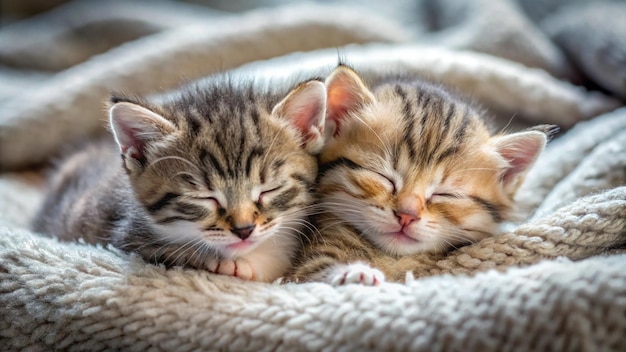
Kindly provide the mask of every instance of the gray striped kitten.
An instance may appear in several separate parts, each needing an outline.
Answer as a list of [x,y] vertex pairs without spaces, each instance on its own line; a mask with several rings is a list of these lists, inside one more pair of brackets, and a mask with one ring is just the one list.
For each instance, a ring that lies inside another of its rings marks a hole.
[[298,246],[312,199],[310,192],[317,173],[316,153],[321,149],[326,97],[324,83],[313,80],[304,82],[283,96],[260,92],[247,83],[233,83],[230,79],[213,77],[158,98],[143,99],[115,95],[110,101],[109,122],[117,147],[112,141],[95,143],[65,160],[52,180],[51,189],[35,221],[34,230],[68,240],[80,237],[91,243],[110,243],[121,249],[139,253],[147,262],[196,268],[255,281],[273,281],[286,271]]

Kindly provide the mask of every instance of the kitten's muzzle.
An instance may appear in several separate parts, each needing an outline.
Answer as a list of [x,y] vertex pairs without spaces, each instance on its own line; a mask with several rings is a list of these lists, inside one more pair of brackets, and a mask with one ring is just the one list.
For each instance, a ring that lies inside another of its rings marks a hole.
[[252,224],[252,225],[241,227],[232,228],[231,231],[238,237],[243,240],[247,239],[252,233],[257,225]]

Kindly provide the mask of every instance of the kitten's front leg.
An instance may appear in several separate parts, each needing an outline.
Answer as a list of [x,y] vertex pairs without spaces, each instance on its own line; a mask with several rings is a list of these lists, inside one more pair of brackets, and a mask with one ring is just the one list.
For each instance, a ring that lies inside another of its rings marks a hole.
[[253,280],[254,276],[253,268],[250,262],[244,258],[224,259],[214,258],[208,261],[208,270],[214,273],[224,275],[237,277],[244,280]]
[[367,286],[376,286],[385,281],[385,276],[381,271],[361,262],[356,262],[349,264],[336,264],[327,269],[324,281],[334,286],[340,286],[355,283]]

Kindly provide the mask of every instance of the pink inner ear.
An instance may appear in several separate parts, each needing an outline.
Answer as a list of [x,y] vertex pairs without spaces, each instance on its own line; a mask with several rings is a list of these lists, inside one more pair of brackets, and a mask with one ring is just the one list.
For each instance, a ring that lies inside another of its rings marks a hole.
[[544,134],[539,132],[522,132],[505,137],[501,142],[498,148],[498,152],[509,162],[509,166],[506,170],[503,176],[503,180],[506,185],[515,179],[519,175],[525,174],[532,165],[545,146],[546,138]]
[[362,105],[371,101],[373,98],[367,88],[356,73],[347,67],[339,66],[326,81],[327,93],[327,98],[326,119],[335,124],[335,135],[340,134],[341,128],[345,125],[345,121],[349,116],[349,112],[355,110]]
[[272,113],[287,119],[300,133],[304,138],[303,147],[310,152],[315,153],[319,152],[323,144],[323,131],[325,122],[326,100],[326,90],[324,84],[318,81],[310,81],[300,85],[287,95],[287,97],[277,104]]
[[142,131],[129,125],[128,122],[123,119],[119,119],[114,122],[114,128],[115,134],[121,153],[128,157],[139,160],[144,158],[145,141],[139,137]]
[[358,95],[350,91],[344,87],[336,87],[328,92],[327,119],[335,123],[335,136],[339,133],[344,122],[348,116],[349,111],[357,109],[361,102]]
[[296,128],[305,136],[305,140],[308,141],[318,137],[313,131],[312,126],[321,128],[324,111],[324,107],[323,103],[316,99],[312,99],[308,100],[305,100],[302,105],[295,107],[292,112],[292,120]]
[[139,131],[128,126],[123,125],[119,125],[119,129],[117,135],[120,149],[123,154],[126,154],[130,149],[132,152],[131,157],[135,157],[135,154],[139,154],[139,150],[140,152],[143,148],[143,144],[135,137]]
[[110,111],[110,125],[117,143],[122,153],[128,157],[140,160],[144,159],[144,154],[147,144],[163,137],[164,133],[174,130],[174,125],[159,115],[145,108],[135,104],[124,102],[114,104]]

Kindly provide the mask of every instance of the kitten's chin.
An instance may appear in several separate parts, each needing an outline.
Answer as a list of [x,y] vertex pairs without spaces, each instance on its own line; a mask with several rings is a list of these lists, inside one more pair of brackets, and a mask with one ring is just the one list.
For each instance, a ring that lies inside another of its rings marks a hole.
[[221,255],[226,258],[236,258],[244,256],[249,253],[253,251],[261,243],[265,241],[265,237],[257,240],[254,239],[238,240],[228,244],[210,244],[211,246],[216,247]]
[[395,232],[384,234],[389,237],[392,244],[393,243],[399,245],[412,245],[420,243],[421,241],[406,234],[402,231],[397,231],[399,232]]
[[227,245],[225,247],[226,250],[234,253],[235,252],[243,254],[247,253],[252,250],[253,247],[257,245],[257,243],[251,241],[245,240],[243,240],[238,242]]
[[389,233],[381,234],[380,246],[386,253],[394,255],[408,255],[428,251],[429,249],[428,244],[419,239],[410,236],[402,232],[395,232],[393,233]]
[[270,230],[259,234],[253,235],[244,240],[240,240],[239,238],[234,238],[232,242],[228,244],[218,244],[218,251],[225,257],[230,258],[235,258],[244,256],[248,254],[254,250],[260,245],[266,241],[271,237],[275,235],[274,231]]
[[422,236],[412,236],[402,231],[398,231],[394,232],[380,233],[374,234],[370,232],[365,233],[367,236],[376,246],[387,254],[396,256],[401,255],[409,255],[426,252],[433,252],[437,250],[438,246],[425,238],[419,238]]

